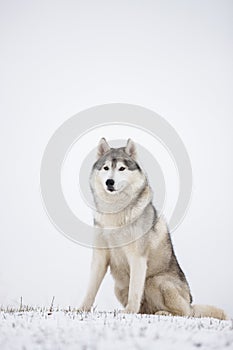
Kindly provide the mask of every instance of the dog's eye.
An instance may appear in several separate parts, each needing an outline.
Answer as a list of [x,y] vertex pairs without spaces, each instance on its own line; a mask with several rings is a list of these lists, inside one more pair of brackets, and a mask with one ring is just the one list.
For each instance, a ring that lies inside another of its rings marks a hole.
[[125,167],[121,167],[120,166],[119,171],[124,171],[125,169]]
[[108,169],[109,171],[109,167],[107,166],[106,165],[103,169],[107,171]]

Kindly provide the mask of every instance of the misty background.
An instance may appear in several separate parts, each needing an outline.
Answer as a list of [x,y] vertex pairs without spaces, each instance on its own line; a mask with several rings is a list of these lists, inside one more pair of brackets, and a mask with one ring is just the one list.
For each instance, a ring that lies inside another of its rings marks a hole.
[[[100,104],[118,102],[136,104],[152,109],[166,119],[175,129],[185,144],[191,160],[194,180],[192,200],[184,221],[172,235],[177,256],[190,284],[195,303],[209,303],[223,308],[233,317],[232,244],[233,171],[232,160],[232,125],[233,60],[232,39],[233,23],[232,19],[233,1],[199,0],[121,1],[25,1],[0,1],[0,35],[1,49],[0,110],[1,120],[0,135],[1,151],[0,204],[1,208],[0,255],[0,305],[18,306],[22,295],[24,304],[49,306],[54,295],[55,305],[75,307],[79,306],[86,290],[92,251],[70,241],[58,232],[45,213],[41,199],[39,183],[40,164],[43,153],[49,139],[57,128],[70,117],[82,110]],[[109,272],[98,294],[96,302],[98,310],[111,310],[119,306],[113,292],[113,283]],[[167,214],[171,212],[176,190],[172,191],[172,176],[168,180],[170,190],[167,194]],[[86,138],[87,154],[99,137],[97,133]],[[120,139],[119,130],[112,133],[111,139]],[[64,171],[69,179],[69,165],[64,165]],[[64,189],[69,199],[69,190],[64,179]],[[160,159],[165,163],[167,155]],[[177,180],[174,175],[174,183],[177,188]]]

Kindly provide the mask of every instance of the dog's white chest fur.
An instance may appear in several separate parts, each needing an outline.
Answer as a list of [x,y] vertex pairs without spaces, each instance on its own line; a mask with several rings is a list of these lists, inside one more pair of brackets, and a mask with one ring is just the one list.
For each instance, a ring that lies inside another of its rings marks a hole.
[[116,213],[96,213],[95,217],[95,221],[96,221],[98,227],[105,228],[117,228],[125,226],[129,220],[129,215],[123,211]]

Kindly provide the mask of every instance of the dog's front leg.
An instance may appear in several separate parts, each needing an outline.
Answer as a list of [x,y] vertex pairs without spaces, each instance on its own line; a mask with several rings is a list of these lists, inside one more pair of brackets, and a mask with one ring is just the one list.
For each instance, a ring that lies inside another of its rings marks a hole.
[[101,283],[106,273],[108,266],[108,256],[107,252],[103,249],[94,249],[93,254],[91,266],[91,270],[88,287],[86,295],[80,308],[78,309],[81,311],[90,311],[95,299],[97,293]]
[[130,264],[130,281],[129,285],[128,302],[124,312],[129,313],[138,313],[140,308],[141,301],[144,289],[145,280],[147,267],[147,258],[145,257],[139,256],[133,257],[132,256],[129,262]]

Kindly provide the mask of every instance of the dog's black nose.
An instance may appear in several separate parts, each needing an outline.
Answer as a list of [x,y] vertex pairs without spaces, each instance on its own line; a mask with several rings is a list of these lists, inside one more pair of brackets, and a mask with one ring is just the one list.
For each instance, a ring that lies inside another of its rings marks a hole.
[[106,185],[109,187],[113,186],[114,184],[114,180],[113,179],[109,179],[106,181]]

